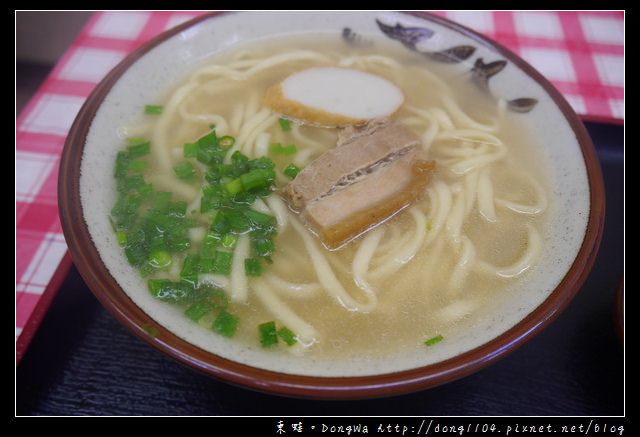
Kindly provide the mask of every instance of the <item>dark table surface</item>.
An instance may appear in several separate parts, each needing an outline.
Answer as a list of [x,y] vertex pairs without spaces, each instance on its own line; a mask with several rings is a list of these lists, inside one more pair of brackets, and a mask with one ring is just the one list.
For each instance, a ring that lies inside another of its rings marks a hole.
[[566,310],[548,327],[534,338],[501,360],[474,374],[435,388],[390,398],[341,401],[295,399],[262,393],[228,384],[197,372],[165,356],[132,334],[101,306],[72,266],[23,358],[16,369],[16,416],[271,416],[349,416],[353,417],[394,416],[504,416],[625,417],[624,341],[618,330],[616,295],[624,273],[624,126],[586,122],[601,161],[606,187],[606,220],[601,248],[593,269],[582,289]]

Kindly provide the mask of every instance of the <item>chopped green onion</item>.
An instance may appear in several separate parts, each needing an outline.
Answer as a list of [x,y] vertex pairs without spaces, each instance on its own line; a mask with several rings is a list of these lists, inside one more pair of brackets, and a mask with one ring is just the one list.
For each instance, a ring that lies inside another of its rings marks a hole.
[[244,190],[253,190],[257,188],[261,188],[268,187],[273,180],[274,176],[273,172],[262,168],[258,168],[245,173],[240,176]]
[[167,248],[169,252],[173,253],[182,252],[188,250],[191,246],[191,241],[188,237],[184,236],[180,237],[175,235],[170,237],[167,242]]
[[429,339],[424,342],[426,346],[430,346],[435,344],[443,340],[443,336],[442,335],[438,335]]
[[233,252],[217,251],[216,254],[213,269],[213,273],[216,273],[226,275],[230,274],[233,257]]
[[273,154],[275,154],[280,153],[282,149],[282,145],[279,143],[271,143],[269,146],[269,152]]
[[255,210],[248,209],[243,215],[256,227],[262,229],[271,229],[275,227],[276,223],[275,217]]
[[218,145],[223,149],[228,149],[232,147],[235,143],[235,138],[234,138],[230,136],[222,136],[218,141]]
[[268,260],[269,261],[270,255],[274,253],[275,249],[275,244],[273,238],[267,237],[261,238],[252,238],[251,243],[252,241],[252,247],[255,254]]
[[145,114],[150,115],[156,115],[161,114],[163,110],[163,106],[161,105],[145,105],[144,112]]
[[182,161],[174,166],[174,171],[177,177],[185,181],[190,182],[195,181],[197,173],[195,168],[192,163],[186,161]]
[[200,260],[197,254],[190,253],[185,257],[180,274],[180,278],[184,281],[194,284],[198,283],[198,277]]
[[287,146],[282,146],[282,144],[280,143],[272,143],[269,147],[269,152],[272,154],[278,154],[291,155],[297,152],[297,148],[295,144],[291,144]]
[[201,254],[198,258],[198,265],[197,269],[199,273],[215,273],[215,254],[209,255]]
[[[156,191],[153,185],[147,182],[143,173],[147,168],[146,156],[150,153],[151,143],[143,138],[130,138],[126,148],[117,154],[114,172],[118,196],[109,216],[117,239],[131,265],[139,269],[143,277],[175,265],[179,272],[179,280],[150,277],[146,281],[151,295],[164,302],[183,306],[186,317],[197,322],[208,314],[217,312],[211,329],[225,336],[232,336],[238,324],[238,318],[227,311],[228,299],[226,293],[200,282],[202,274],[230,274],[238,237],[243,234],[249,235],[251,253],[245,261],[245,275],[256,276],[262,273],[263,261],[271,262],[270,258],[275,249],[274,239],[277,229],[275,217],[250,209],[255,201],[272,194],[276,177],[274,161],[268,157],[251,159],[237,150],[228,156],[235,142],[232,136],[218,137],[212,125],[211,131],[194,141],[183,145],[184,160],[174,166],[175,175],[182,180],[190,182],[203,178],[200,209],[187,212],[188,204],[183,201],[176,201],[170,192]],[[290,331],[284,329],[275,335],[276,343],[279,335],[288,344],[296,338]],[[201,229],[205,220],[210,221],[199,242],[191,239],[198,233],[191,232],[191,228]],[[297,152],[294,144],[286,147],[279,146],[277,153],[290,154]],[[152,113],[160,113],[163,107],[150,105],[146,108]],[[187,214],[197,214],[194,218]]]
[[244,190],[244,186],[242,180],[239,178],[231,181],[224,185],[228,193],[232,196],[237,194]]
[[262,272],[262,266],[259,259],[255,258],[248,258],[244,260],[245,272],[246,276],[260,276]]
[[238,240],[238,234],[228,233],[224,235],[223,235],[220,241],[221,246],[225,248],[231,249],[235,248]]
[[138,160],[133,160],[129,162],[128,169],[129,172],[139,172],[144,171],[147,165],[146,161]]
[[290,131],[291,129],[290,120],[282,117],[279,118],[279,123],[282,130],[283,131]]
[[290,329],[286,327],[282,327],[282,328],[278,330],[278,334],[283,340],[286,344],[290,346],[296,343],[297,343],[297,338],[293,332]]
[[203,296],[203,291],[192,284],[184,281],[179,281],[175,282],[167,279],[149,279],[148,284],[149,290],[153,296],[163,301],[173,303],[191,303],[201,299]]
[[205,254],[209,254],[213,253],[218,244],[221,240],[221,236],[217,233],[212,231],[208,231],[204,236],[201,243],[201,251]]
[[222,235],[228,233],[232,231],[232,227],[228,215],[222,210],[216,212],[216,214],[211,225],[210,230]]
[[290,179],[294,179],[300,171],[299,167],[293,163],[290,163],[283,171],[283,173]]
[[186,158],[196,158],[198,154],[199,146],[198,148],[198,143],[185,143],[183,146],[183,156]]
[[127,149],[128,152],[131,159],[137,159],[144,156],[148,155],[150,152],[150,141],[141,140],[131,144]]
[[172,258],[170,254],[166,251],[162,250],[159,250],[152,253],[149,258],[149,264],[152,268],[160,270],[167,269],[172,263]]
[[116,235],[117,241],[119,246],[122,247],[126,246],[127,242],[127,237],[126,232],[122,231],[123,230],[118,230],[117,232],[116,230]]
[[126,139],[127,143],[131,146],[131,145],[135,145],[147,142],[147,140],[143,137],[130,137]]
[[198,301],[193,304],[185,310],[185,315],[194,321],[198,321],[205,315],[211,311],[211,307],[207,303],[203,301]]
[[277,343],[278,339],[275,322],[272,321],[263,323],[258,326],[260,338],[261,343],[263,347],[268,347],[273,345]]
[[232,337],[236,330],[239,320],[237,317],[231,314],[225,310],[224,310],[219,313],[214,322],[212,326],[213,331],[226,337]]
[[148,248],[145,240],[144,233],[141,229],[137,229],[127,233],[127,244],[124,248],[125,255],[129,263],[134,266],[141,266],[148,258]]
[[297,152],[297,148],[294,143],[284,147],[283,150],[282,150],[285,155],[291,155]]
[[213,288],[209,293],[208,300],[208,304],[215,309],[219,310],[223,310],[227,307],[229,302],[228,297],[222,290],[217,289]]

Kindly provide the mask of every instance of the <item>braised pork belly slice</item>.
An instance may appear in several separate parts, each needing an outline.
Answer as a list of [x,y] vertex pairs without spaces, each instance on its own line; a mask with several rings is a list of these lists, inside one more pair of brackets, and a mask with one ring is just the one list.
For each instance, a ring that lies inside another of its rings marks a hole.
[[364,127],[355,131],[351,128],[346,129],[347,135],[340,135],[337,146],[322,154],[301,171],[291,183],[285,189],[290,205],[295,211],[302,211],[307,203],[349,184],[367,174],[378,165],[392,160],[404,153],[416,148],[420,140],[411,131],[401,125],[394,123],[376,121],[372,128]]
[[304,220],[309,227],[321,240],[328,249],[338,248],[364,232],[387,220],[414,201],[423,191],[429,179],[429,174],[434,167],[433,161],[428,161],[418,158],[416,150],[404,154],[391,162],[382,165],[362,178],[342,188],[308,203],[302,214]]
[[423,158],[417,146],[419,141],[407,128],[394,123],[382,123],[364,135],[360,130],[355,135],[341,138],[339,145],[320,156],[304,169],[286,188],[285,195],[292,208],[300,212],[303,220],[309,229],[316,234],[327,248],[336,249],[363,233],[390,218],[418,198],[423,191],[435,166],[434,162]]

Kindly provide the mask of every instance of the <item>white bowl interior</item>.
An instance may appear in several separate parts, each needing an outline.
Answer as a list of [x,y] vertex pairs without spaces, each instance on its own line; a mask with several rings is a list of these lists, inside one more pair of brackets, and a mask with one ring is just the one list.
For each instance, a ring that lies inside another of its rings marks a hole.
[[[361,376],[416,368],[451,358],[482,345],[513,327],[547,299],[568,271],[582,244],[588,220],[590,204],[589,185],[584,161],[577,138],[562,113],[543,88],[511,62],[503,72],[494,92],[507,96],[526,96],[538,99],[538,107],[528,115],[532,128],[540,132],[543,151],[551,164],[556,188],[553,202],[554,212],[547,245],[536,274],[496,314],[487,316],[472,329],[460,334],[456,341],[449,341],[427,354],[413,353],[406,356],[385,357],[376,362],[327,363],[315,360],[277,356],[256,348],[239,345],[195,327],[151,297],[138,273],[129,266],[115,240],[108,218],[114,199],[112,166],[104,163],[112,163],[122,143],[118,134],[120,126],[136,119],[140,107],[156,98],[159,90],[204,60],[238,44],[272,35],[303,32],[340,32],[343,27],[355,28],[362,34],[380,34],[374,19],[411,26],[428,25],[437,35],[428,42],[436,49],[469,42],[468,37],[456,31],[411,15],[383,12],[277,12],[277,19],[265,18],[273,12],[253,12],[224,14],[198,23],[177,34],[151,50],[128,69],[111,90],[97,112],[89,131],[82,161],[80,186],[82,203],[90,233],[104,264],[135,303],[152,318],[200,348],[241,363],[289,373],[328,376]],[[490,60],[501,57],[490,48],[472,40],[477,49],[477,56]]]

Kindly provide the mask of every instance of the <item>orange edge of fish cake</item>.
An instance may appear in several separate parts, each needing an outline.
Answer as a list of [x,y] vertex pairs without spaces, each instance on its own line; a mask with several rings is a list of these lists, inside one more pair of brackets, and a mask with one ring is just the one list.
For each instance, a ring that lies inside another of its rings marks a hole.
[[335,127],[351,124],[361,124],[367,122],[369,118],[355,118],[322,110],[308,106],[300,102],[285,97],[283,92],[282,83],[279,83],[268,89],[264,101],[265,105],[271,109],[289,118],[302,121],[316,126]]

